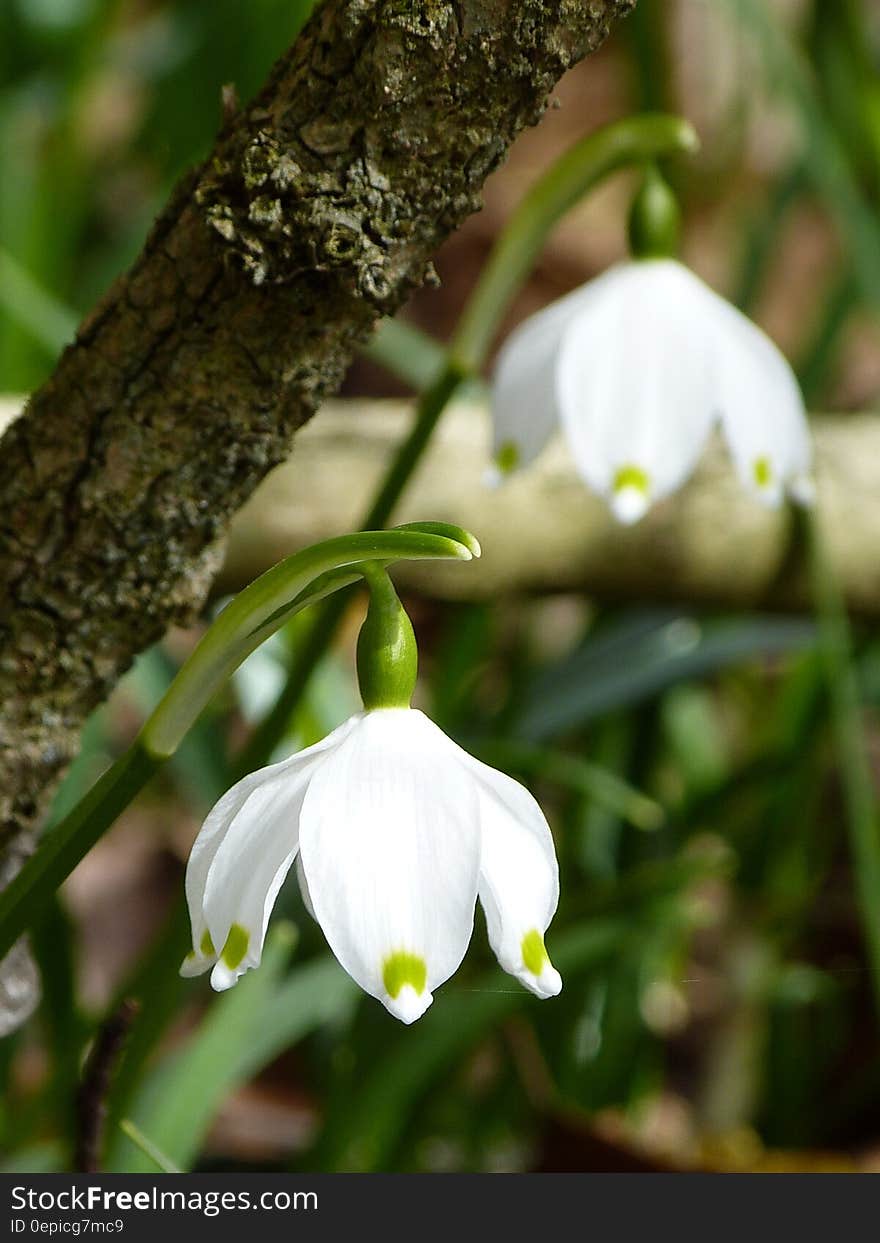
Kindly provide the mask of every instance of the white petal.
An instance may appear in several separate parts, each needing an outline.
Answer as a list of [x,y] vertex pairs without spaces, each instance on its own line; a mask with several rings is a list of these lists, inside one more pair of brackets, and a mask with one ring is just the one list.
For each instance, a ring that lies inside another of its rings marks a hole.
[[812,474],[800,473],[791,478],[788,485],[788,491],[791,498],[795,503],[805,507],[811,507],[816,502],[816,485]]
[[208,931],[204,915],[204,891],[210,867],[229,827],[252,793],[275,773],[286,770],[297,757],[291,757],[287,760],[250,774],[230,788],[213,807],[203,824],[191,849],[186,871],[185,886],[191,925],[193,949],[181,966],[181,975],[192,976],[203,973],[217,960],[213,948],[203,946],[203,941]]
[[770,505],[778,505],[787,489],[802,503],[810,503],[809,491],[812,449],[803,399],[792,368],[775,344],[754,324],[726,301],[710,292],[714,306],[710,325],[714,336],[717,361],[717,400],[724,432],[743,484]]
[[204,895],[204,914],[213,943],[220,955],[212,970],[211,985],[219,991],[231,987],[244,971],[259,964],[266,927],[276,897],[298,850],[298,826],[300,810],[309,779],[318,760],[313,760],[284,775],[265,782],[254,790],[231,824],[210,869]]
[[540,807],[528,790],[515,780],[463,753],[480,790],[481,854],[479,897],[485,912],[490,943],[502,967],[539,996],[546,997],[558,994],[563,985],[547,954],[542,939],[555,913],[559,895],[558,866],[551,832]]
[[[564,329],[578,308],[594,296],[594,281],[524,320],[507,338],[499,354],[492,385],[493,455],[504,467],[487,476],[487,483],[494,487],[509,470],[526,466],[540,454],[558,423],[558,414],[555,375],[559,349]],[[511,455],[514,461],[504,462]]]
[[303,868],[301,855],[298,854],[296,861],[296,876],[304,906],[313,920],[316,920],[315,912],[308,886],[307,879]]
[[[202,973],[215,963],[233,923],[244,924],[245,912],[240,909],[246,878],[251,874],[267,820],[263,820],[252,835],[251,828],[267,806],[281,819],[278,847],[283,841],[287,848],[275,869],[284,868],[275,888],[275,871],[266,881],[266,909],[257,929],[248,927],[250,941],[247,965],[255,965],[259,960],[267,916],[290,862],[283,866],[290,849],[296,850],[297,821],[289,828],[290,815],[285,816],[284,807],[289,801],[291,815],[295,815],[302,793],[300,787],[313,768],[316,759],[346,736],[353,726],[354,717],[315,745],[245,777],[223,796],[208,815],[194,843],[187,866],[186,887],[194,947],[181,966],[181,975],[190,976]],[[223,964],[217,972],[217,983],[226,987],[238,977],[229,978]],[[206,914],[208,889],[213,891],[211,919]],[[214,864],[220,858],[221,870],[212,880]],[[252,894],[250,905],[252,911],[256,900]]]
[[613,492],[610,503],[614,514],[618,521],[625,525],[630,525],[640,520],[646,513],[650,505],[649,495],[646,491],[638,487],[624,485]]
[[593,283],[594,297],[580,307],[567,325],[558,358],[557,389],[561,422],[577,465],[588,485],[609,499],[619,493],[618,515],[625,521],[634,521],[649,504],[675,490],[689,476],[702,452],[714,418],[708,338],[704,312],[710,291],[681,265],[670,259],[621,264]]
[[470,939],[476,897],[480,847],[476,788],[458,759],[457,748],[420,712],[403,708],[368,712],[349,736],[319,768],[310,782],[300,819],[301,858],[315,915],[338,961],[358,983],[401,1020],[411,1023],[431,1002],[431,991],[457,969]]
[[385,1000],[385,1004],[391,1014],[398,1019],[408,1025],[418,1019],[434,1001],[431,993],[427,991],[417,992],[412,986],[407,984],[402,987],[396,998],[389,998]]

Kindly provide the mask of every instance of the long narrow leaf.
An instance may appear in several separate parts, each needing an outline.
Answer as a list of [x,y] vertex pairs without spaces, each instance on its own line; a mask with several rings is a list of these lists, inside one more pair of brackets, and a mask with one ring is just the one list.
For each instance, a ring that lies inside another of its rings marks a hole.
[[[396,1041],[383,1060],[374,1066],[356,1098],[345,1103],[344,1115],[328,1141],[326,1156],[332,1168],[363,1171],[380,1169],[386,1163],[416,1101],[486,1032],[519,1007],[538,1003],[501,972],[490,972],[474,989],[456,992],[454,986],[435,1003],[435,1007],[420,1020],[418,1026],[405,1032],[405,1046]],[[554,959],[563,972],[584,972],[607,960],[626,934],[627,925],[619,919],[598,920],[554,940]]]
[[816,629],[811,622],[798,618],[756,616],[704,622],[692,617],[659,612],[627,621],[610,633],[598,637],[538,675],[524,696],[516,733],[537,742],[590,721],[610,711],[628,707],[653,696],[683,679],[705,676],[743,660],[756,659],[801,650],[816,642]]
[[[134,1102],[130,1114],[131,1120],[174,1165],[188,1170],[196,1160],[205,1135],[219,1107],[233,1089],[243,1081],[242,1062],[248,1048],[263,1027],[266,1011],[293,945],[294,935],[290,925],[276,925],[269,939],[260,969],[247,974],[233,989],[216,999],[196,1035],[183,1049],[164,1060],[146,1082]],[[113,1144],[107,1167],[114,1172],[154,1173],[154,1164],[148,1155],[120,1133]]]
[[821,105],[809,68],[788,36],[772,6],[764,0],[721,0],[751,36],[764,62],[767,83],[778,93],[784,95],[799,116],[804,144],[804,166],[815,186],[825,199],[839,226],[842,238],[852,253],[853,269],[865,300],[880,308],[880,221],[860,190],[844,147]]

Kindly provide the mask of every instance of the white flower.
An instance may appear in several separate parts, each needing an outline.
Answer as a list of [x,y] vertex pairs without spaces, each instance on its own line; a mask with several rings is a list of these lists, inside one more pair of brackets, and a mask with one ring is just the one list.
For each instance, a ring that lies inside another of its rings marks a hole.
[[211,984],[218,990],[229,988],[244,971],[259,964],[267,923],[280,887],[295,860],[305,903],[320,925],[337,959],[356,982],[403,1022],[414,1022],[432,1002],[432,990],[455,973],[470,941],[477,895],[484,907],[491,945],[501,965],[542,998],[559,993],[562,984],[546,953],[543,937],[558,903],[558,871],[550,829],[536,801],[519,783],[470,757],[417,709],[387,708],[357,714],[316,745],[240,780],[214,807],[196,839],[187,868],[186,885],[194,947],[180,971],[191,976],[212,968]]
[[582,477],[593,490],[607,498],[621,522],[638,521],[653,502],[677,489],[691,473],[718,418],[743,483],[766,503],[778,506],[786,491],[804,504],[811,500],[811,446],[802,398],[790,365],[763,332],[680,263],[669,258],[625,262],[525,321],[507,340],[499,358],[493,389],[495,457],[502,471],[530,463],[560,423]]

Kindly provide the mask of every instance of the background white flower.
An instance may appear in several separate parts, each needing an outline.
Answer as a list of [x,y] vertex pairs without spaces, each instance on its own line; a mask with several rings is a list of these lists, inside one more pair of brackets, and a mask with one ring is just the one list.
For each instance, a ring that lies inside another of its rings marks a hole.
[[188,864],[186,884],[194,947],[180,970],[190,976],[211,969],[214,988],[228,989],[245,970],[259,964],[268,920],[278,892],[295,859],[306,905],[320,924],[337,959],[358,983],[403,1022],[413,1022],[432,1003],[432,990],[455,973],[469,943],[478,893],[486,914],[490,942],[502,966],[540,997],[556,995],[562,984],[547,955],[543,939],[558,902],[558,870],[550,829],[536,801],[519,783],[470,757],[417,709],[389,708],[356,714],[318,744],[243,779],[218,802],[199,833]]
[[537,456],[558,424],[563,429],[580,473],[591,488],[608,499],[617,517],[625,523],[639,520],[652,503],[677,489],[693,470],[718,419],[743,483],[766,503],[778,506],[786,492],[804,503],[811,499],[811,444],[802,398],[790,364],[764,333],[675,259],[650,259],[623,263],[522,323],[508,339],[500,355],[493,387],[494,443],[496,460],[503,471],[527,464]]

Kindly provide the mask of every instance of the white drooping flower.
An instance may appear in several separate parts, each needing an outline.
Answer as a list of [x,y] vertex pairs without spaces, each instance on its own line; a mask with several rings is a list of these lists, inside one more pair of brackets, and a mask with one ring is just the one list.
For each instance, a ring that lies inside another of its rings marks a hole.
[[181,966],[184,976],[211,970],[214,989],[225,990],[246,970],[259,964],[268,921],[280,887],[295,861],[305,903],[321,927],[337,960],[361,987],[407,1024],[418,1018],[432,1002],[432,990],[456,972],[470,940],[477,896],[484,908],[491,945],[502,967],[542,998],[559,993],[562,983],[546,952],[543,939],[558,902],[558,869],[550,829],[535,799],[518,782],[469,756],[419,711],[396,706],[357,713],[318,744],[244,778],[217,803],[199,833],[188,863],[186,885],[194,947]]
[[759,328],[675,259],[661,258],[625,262],[526,320],[507,340],[500,355],[493,387],[494,450],[501,471],[527,465],[539,454],[557,426],[561,426],[581,476],[594,491],[607,498],[619,520],[630,524],[642,517],[652,503],[675,491],[693,471],[714,426],[719,422],[743,484],[767,504],[778,506],[786,493],[805,504],[812,498],[810,439],[802,397],[789,363]]

